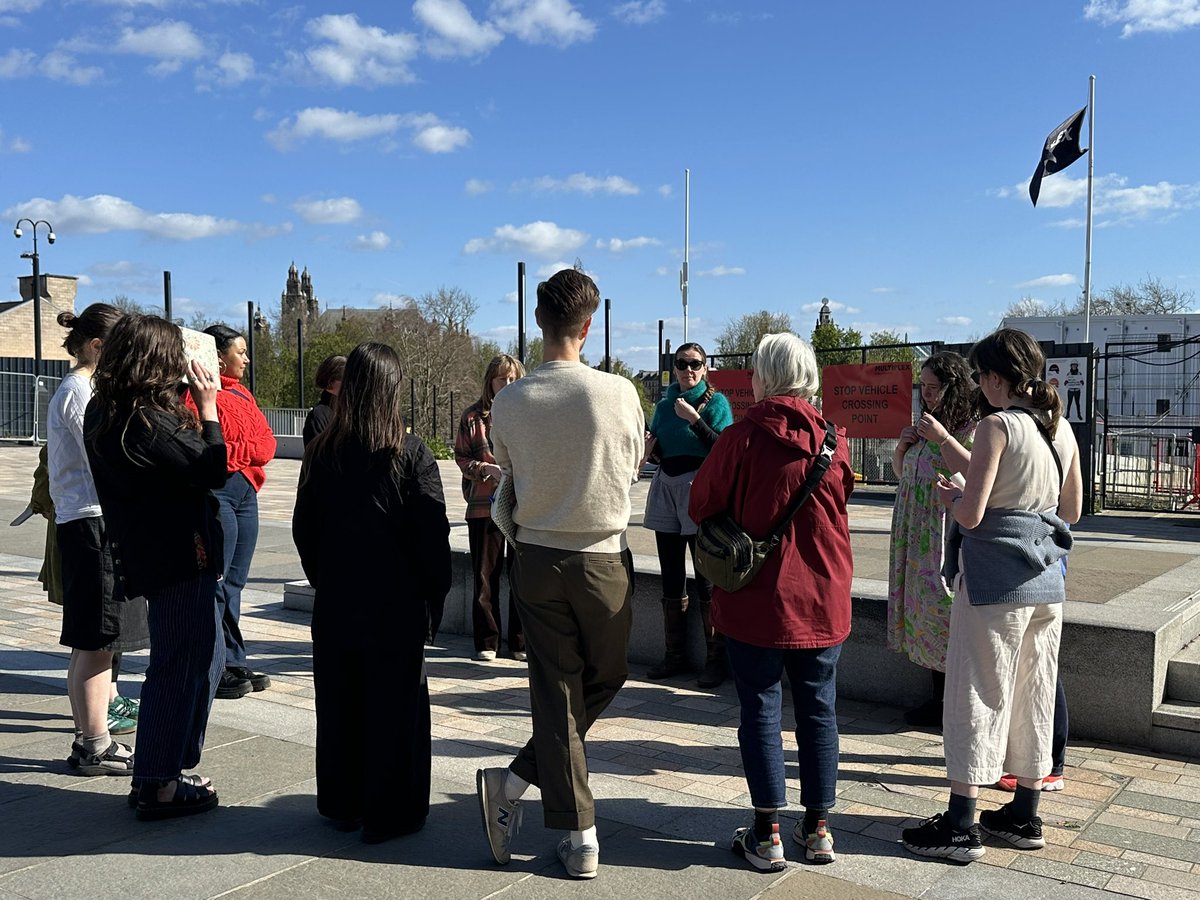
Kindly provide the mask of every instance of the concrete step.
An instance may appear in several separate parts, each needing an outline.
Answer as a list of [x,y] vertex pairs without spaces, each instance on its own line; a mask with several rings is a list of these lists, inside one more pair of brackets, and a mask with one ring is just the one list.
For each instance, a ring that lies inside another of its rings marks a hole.
[[1183,648],[1168,662],[1165,689],[1165,698],[1169,701],[1185,701],[1200,702],[1200,638]]
[[1183,754],[1191,756],[1200,756],[1200,702],[1186,701],[1174,701],[1161,703],[1152,714],[1151,745],[1156,751]]

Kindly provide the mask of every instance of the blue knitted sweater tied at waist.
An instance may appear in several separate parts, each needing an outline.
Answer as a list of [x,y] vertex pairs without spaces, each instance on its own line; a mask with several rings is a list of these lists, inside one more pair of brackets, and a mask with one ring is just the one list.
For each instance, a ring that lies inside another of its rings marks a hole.
[[942,574],[950,585],[959,571],[959,548],[961,552],[964,576],[969,583],[970,605],[1059,603],[1065,599],[1065,582],[1060,560],[1067,555],[1073,545],[1073,537],[1067,523],[1054,513],[1007,509],[988,509],[979,525],[972,529],[963,528],[950,518]]

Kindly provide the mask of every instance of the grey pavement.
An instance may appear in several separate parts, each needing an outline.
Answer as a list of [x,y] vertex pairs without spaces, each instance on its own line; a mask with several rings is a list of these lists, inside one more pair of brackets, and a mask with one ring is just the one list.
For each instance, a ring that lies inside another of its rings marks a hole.
[[[478,766],[504,765],[530,734],[525,667],[513,661],[471,662],[469,638],[450,637],[428,652],[433,714],[434,763],[432,812],[423,832],[373,847],[327,827],[315,813],[311,647],[306,614],[281,608],[282,585],[300,574],[288,533],[286,469],[273,462],[274,492],[263,496],[263,534],[242,619],[253,659],[275,679],[270,691],[214,705],[201,771],[215,780],[223,805],[212,813],[173,822],[138,823],[124,804],[127,780],[71,776],[64,762],[72,734],[64,686],[67,653],[57,644],[59,615],[36,583],[43,531],[37,523],[0,531],[0,898],[270,897],[527,898],[562,896],[776,898],[1079,898],[1117,895],[1200,900],[1200,756],[1171,756],[1089,743],[1071,746],[1064,792],[1042,797],[1049,843],[1045,851],[1025,853],[989,841],[985,859],[965,868],[909,856],[898,843],[899,830],[944,807],[946,796],[940,734],[906,728],[896,708],[856,701],[839,703],[842,750],[838,808],[832,817],[839,859],[821,869],[794,862],[781,876],[755,873],[729,851],[730,833],[748,820],[749,801],[737,751],[737,701],[730,685],[704,692],[687,683],[651,683],[635,674],[588,738],[602,849],[600,876],[593,882],[568,881],[553,855],[558,833],[544,829],[536,789],[532,790],[511,866],[494,866],[482,834],[473,781]],[[25,503],[32,457],[27,448],[0,448],[0,514],[10,519]],[[793,722],[785,721],[792,806],[785,814],[785,833],[799,810]],[[136,696],[147,654],[127,656],[125,692]],[[1004,803],[1006,795],[985,789],[981,809]],[[789,857],[803,858],[788,840]]]

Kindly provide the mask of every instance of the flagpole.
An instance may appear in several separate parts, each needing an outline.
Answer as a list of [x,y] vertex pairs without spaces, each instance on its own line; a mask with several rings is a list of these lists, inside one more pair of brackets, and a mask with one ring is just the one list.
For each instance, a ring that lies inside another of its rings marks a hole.
[[689,269],[690,188],[690,169],[685,168],[685,231],[683,261],[680,276],[680,285],[682,297],[683,317],[683,342],[688,343],[688,291]]
[[1088,116],[1089,126],[1088,167],[1086,214],[1085,263],[1083,287],[1085,303],[1085,329],[1084,342],[1090,342],[1091,289],[1092,236],[1093,220],[1093,182],[1095,155],[1094,151],[1095,113],[1095,75],[1090,75],[1089,80],[1089,112]]

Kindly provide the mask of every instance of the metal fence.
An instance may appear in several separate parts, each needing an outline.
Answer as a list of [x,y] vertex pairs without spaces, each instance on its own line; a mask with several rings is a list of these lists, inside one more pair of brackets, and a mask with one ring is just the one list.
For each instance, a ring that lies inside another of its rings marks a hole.
[[263,408],[262,410],[273,433],[277,436],[302,436],[303,428],[309,410],[297,408]]
[[1104,457],[1102,469],[1102,490],[1106,508],[1145,510],[1178,510],[1192,498],[1195,458],[1194,446],[1189,436],[1178,433],[1109,430],[1104,436]]
[[27,442],[44,442],[47,434],[47,414],[49,402],[62,379],[45,375],[38,376],[30,373],[0,372],[0,440]]

